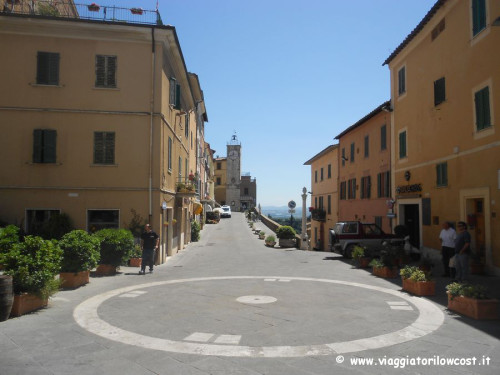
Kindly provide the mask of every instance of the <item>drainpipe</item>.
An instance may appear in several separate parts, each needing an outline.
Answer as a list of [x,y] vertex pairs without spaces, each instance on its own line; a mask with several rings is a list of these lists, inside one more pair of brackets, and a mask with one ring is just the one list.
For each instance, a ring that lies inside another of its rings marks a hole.
[[151,66],[152,64],[151,85],[152,90],[151,92],[150,115],[150,128],[149,151],[149,185],[148,189],[149,201],[149,224],[152,220],[152,174],[153,152],[153,131],[154,109],[155,80],[155,69],[156,65],[155,58],[156,57],[155,50],[155,38],[154,33],[155,29],[153,26],[151,30],[152,38],[152,59]]

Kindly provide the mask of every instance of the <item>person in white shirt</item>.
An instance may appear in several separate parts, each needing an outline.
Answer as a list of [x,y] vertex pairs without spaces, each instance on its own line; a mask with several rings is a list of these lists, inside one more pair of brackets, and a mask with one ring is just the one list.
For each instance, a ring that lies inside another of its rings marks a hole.
[[444,222],[439,237],[441,241],[442,245],[442,259],[444,270],[443,277],[450,277],[454,278],[455,269],[449,267],[450,258],[455,255],[455,246],[456,232],[451,226],[449,222]]

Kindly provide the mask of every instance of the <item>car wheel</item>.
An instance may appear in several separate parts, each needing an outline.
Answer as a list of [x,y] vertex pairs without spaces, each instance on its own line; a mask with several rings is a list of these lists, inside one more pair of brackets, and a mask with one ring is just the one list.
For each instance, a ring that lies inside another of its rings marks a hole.
[[347,246],[344,252],[343,256],[348,259],[352,258],[352,254],[355,245],[351,244]]

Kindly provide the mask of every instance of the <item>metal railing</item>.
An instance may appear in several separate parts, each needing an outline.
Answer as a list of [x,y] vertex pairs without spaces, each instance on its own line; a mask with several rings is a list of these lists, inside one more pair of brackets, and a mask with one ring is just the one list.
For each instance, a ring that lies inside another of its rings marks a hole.
[[158,10],[145,10],[141,8],[127,8],[96,4],[98,3],[85,4],[64,0],[6,0],[3,7],[0,10],[0,14],[25,14],[35,16],[39,16],[59,18],[69,18],[109,22],[117,22],[137,24],[156,25],[163,25],[160,14]]

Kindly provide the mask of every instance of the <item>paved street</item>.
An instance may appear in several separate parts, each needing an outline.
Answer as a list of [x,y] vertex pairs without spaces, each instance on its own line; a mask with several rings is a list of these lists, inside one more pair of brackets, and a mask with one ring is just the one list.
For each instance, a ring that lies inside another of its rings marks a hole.
[[[242,214],[233,213],[233,217],[204,228],[200,242],[194,243],[150,274],[138,275],[135,268],[122,267],[120,274],[114,277],[92,278],[90,284],[75,290],[58,292],[53,298],[48,309],[0,323],[0,374],[169,374],[386,374],[500,374],[500,323],[496,322],[479,322],[447,312],[444,291],[445,280],[438,278],[438,295],[430,298],[413,297],[401,292],[400,281],[379,279],[366,270],[356,269],[336,254],[285,249],[270,249],[250,231]],[[469,360],[472,365],[441,365],[432,363],[445,359]],[[353,364],[358,359],[374,359],[373,365]],[[491,278],[491,288],[498,288],[498,279]],[[402,362],[420,361],[420,366]]]

